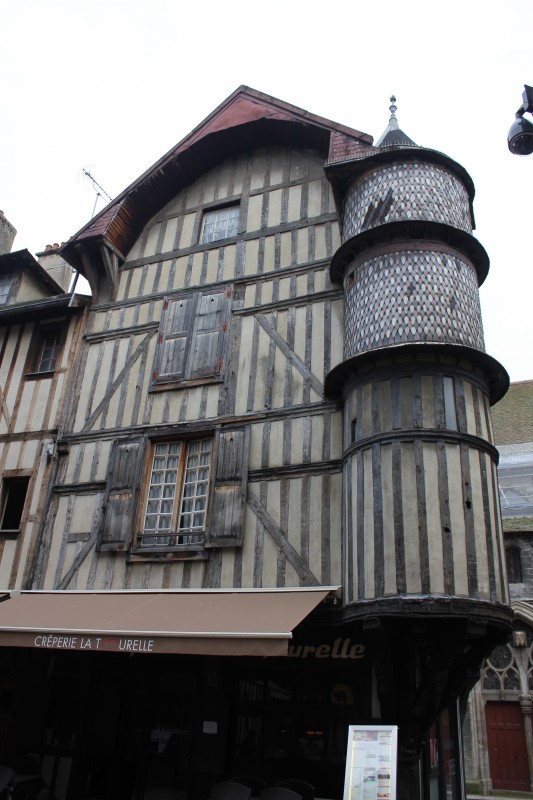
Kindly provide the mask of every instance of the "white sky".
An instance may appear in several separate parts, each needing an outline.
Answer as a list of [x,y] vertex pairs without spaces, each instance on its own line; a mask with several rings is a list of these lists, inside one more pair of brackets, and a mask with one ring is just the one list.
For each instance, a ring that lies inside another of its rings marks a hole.
[[81,170],[87,168],[108,193],[114,197],[193,128],[242,83],[323,116],[378,137],[389,122],[389,95],[396,94],[399,125],[416,143],[445,152],[465,167],[476,184],[476,234],[491,258],[491,270],[481,293],[487,352],[502,362],[514,381],[533,378],[533,287],[532,242],[533,156],[518,158],[507,151],[506,137],[526,83],[533,84],[530,36],[533,24],[533,0],[350,0],[331,0],[325,3],[276,0],[260,3],[230,0],[188,2],[167,0],[0,0],[1,37],[0,60],[0,207],[18,232],[13,249],[43,250],[46,244],[68,240],[92,215],[96,194]]

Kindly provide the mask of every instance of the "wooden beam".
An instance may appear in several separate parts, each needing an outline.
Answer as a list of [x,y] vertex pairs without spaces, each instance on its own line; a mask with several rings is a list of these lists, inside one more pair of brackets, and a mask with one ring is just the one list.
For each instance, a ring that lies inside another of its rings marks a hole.
[[290,543],[285,533],[270,515],[265,507],[257,497],[248,489],[247,498],[248,504],[255,514],[265,529],[270,535],[293,568],[295,569],[303,584],[307,586],[314,585],[320,585],[320,582],[305,563],[300,555]]
[[270,324],[263,314],[257,314],[256,318],[258,322],[271,339],[289,360],[292,364],[309,383],[316,392],[322,397],[324,390],[323,384],[319,380],[308,368],[305,364],[288,344]]

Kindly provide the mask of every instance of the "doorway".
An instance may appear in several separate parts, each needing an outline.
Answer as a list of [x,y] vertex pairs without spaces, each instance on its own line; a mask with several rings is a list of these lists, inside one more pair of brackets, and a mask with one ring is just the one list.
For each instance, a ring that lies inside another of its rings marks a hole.
[[485,708],[488,742],[490,771],[493,789],[508,789],[518,791],[530,791],[530,778],[523,716],[518,702],[487,702]]

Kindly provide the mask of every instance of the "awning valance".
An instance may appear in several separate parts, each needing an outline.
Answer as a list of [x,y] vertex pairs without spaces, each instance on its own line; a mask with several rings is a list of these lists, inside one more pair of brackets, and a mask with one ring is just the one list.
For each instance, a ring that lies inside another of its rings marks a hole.
[[163,653],[217,655],[286,656],[293,630],[337,587],[306,587],[292,589],[144,591],[33,591],[13,592],[0,603],[0,646],[10,646],[83,651],[110,651],[132,653]]

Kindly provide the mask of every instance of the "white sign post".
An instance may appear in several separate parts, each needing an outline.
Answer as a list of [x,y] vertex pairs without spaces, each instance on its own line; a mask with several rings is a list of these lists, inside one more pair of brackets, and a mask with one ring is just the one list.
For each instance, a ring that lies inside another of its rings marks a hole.
[[397,738],[398,730],[397,726],[382,726],[354,725],[349,727],[345,780],[344,796],[343,800],[396,800],[397,744]]

